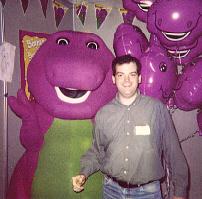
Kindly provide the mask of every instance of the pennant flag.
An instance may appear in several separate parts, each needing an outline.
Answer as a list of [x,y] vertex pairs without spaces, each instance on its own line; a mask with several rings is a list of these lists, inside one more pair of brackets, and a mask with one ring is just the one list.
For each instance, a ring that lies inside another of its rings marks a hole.
[[98,4],[95,4],[95,8],[96,14],[95,12],[97,23],[97,28],[98,30],[103,23],[110,12],[111,10],[111,8],[107,7],[107,8],[102,5]]
[[25,15],[25,13],[28,7],[28,1],[30,0],[21,0],[21,2],[23,9]]
[[120,8],[119,11],[123,18],[124,23],[127,23],[132,24],[133,22],[133,18],[134,20],[135,14],[134,13],[123,8]]
[[46,18],[46,12],[47,8],[48,0],[40,0],[43,12],[43,13]]
[[55,14],[56,27],[58,27],[62,20],[68,9],[66,6],[63,6],[65,5],[55,0],[53,2],[53,7]]
[[127,10],[123,8],[119,8],[119,11],[122,16],[124,22],[126,21],[124,20],[126,15],[128,11]]
[[4,43],[0,45],[0,61],[0,80],[1,80],[5,81],[10,82],[12,81],[12,77],[13,73],[14,65],[15,51],[16,47],[11,44],[7,42],[4,42]]
[[1,2],[4,8],[6,1],[7,0],[1,0]]
[[30,100],[32,98],[29,91],[28,91],[27,72],[28,66],[31,60],[37,51],[43,43],[47,40],[48,34],[42,33],[37,33],[24,31],[20,30],[20,56],[21,74],[21,89],[22,87],[25,91],[26,95]]
[[84,1],[83,3],[82,1],[82,4],[77,4],[76,7],[76,13],[78,17],[84,26],[85,23],[85,20],[87,12],[88,7],[87,6]]

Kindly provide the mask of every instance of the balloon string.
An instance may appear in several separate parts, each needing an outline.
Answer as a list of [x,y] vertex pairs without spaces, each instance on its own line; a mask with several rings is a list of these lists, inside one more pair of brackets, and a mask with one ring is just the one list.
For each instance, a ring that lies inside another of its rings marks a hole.
[[198,132],[199,134],[199,130],[198,130],[195,132],[190,135],[189,135],[186,137],[180,140],[180,144],[181,143],[188,140],[188,139],[193,138]]

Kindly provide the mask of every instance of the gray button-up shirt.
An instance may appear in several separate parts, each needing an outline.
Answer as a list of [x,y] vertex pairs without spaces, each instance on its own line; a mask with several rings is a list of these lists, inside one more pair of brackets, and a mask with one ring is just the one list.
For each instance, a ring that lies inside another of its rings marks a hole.
[[165,174],[162,164],[162,153],[170,168],[175,188],[175,196],[185,196],[188,182],[188,170],[186,160],[180,147],[177,135],[170,115],[166,107],[159,101],[147,96],[138,95],[134,102],[128,106],[121,104],[116,98],[99,110],[95,118],[94,134],[92,147],[87,152],[81,159],[81,169],[80,173],[85,175],[87,177],[100,169],[104,174],[109,175],[117,179],[134,184],[143,184],[155,180],[161,179]]

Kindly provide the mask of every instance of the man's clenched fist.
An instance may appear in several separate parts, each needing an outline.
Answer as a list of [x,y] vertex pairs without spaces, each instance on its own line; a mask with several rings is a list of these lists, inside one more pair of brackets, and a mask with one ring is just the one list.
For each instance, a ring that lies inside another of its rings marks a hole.
[[84,188],[84,186],[82,185],[84,185],[86,181],[86,177],[83,175],[78,175],[74,177],[72,177],[72,181],[73,189],[75,192],[81,192]]

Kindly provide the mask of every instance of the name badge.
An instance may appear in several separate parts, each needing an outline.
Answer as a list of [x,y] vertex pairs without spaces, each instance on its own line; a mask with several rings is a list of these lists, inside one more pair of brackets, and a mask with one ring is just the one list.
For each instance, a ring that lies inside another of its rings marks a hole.
[[138,135],[150,135],[150,126],[148,125],[144,125],[146,126],[135,126],[135,134]]

